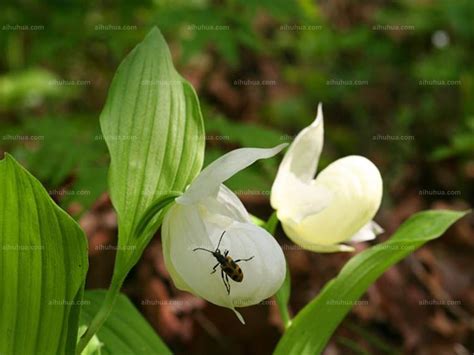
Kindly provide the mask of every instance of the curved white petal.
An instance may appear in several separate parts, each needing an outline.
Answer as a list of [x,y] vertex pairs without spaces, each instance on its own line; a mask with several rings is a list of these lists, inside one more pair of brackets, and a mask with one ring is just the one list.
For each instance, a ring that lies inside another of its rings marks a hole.
[[[318,213],[306,217],[299,223],[293,218],[288,217],[289,210],[284,213],[277,212],[288,236],[298,244],[305,248],[316,251],[327,252],[329,247],[347,241],[364,227],[374,216],[380,205],[382,196],[382,179],[376,166],[366,158],[359,156],[348,156],[335,161],[322,171],[312,183],[312,185],[330,191],[332,195],[330,203]],[[351,250],[348,246],[339,246],[340,248]],[[367,228],[360,233],[367,235]]]
[[[317,213],[326,207],[330,202],[331,196],[331,192],[320,186],[315,186],[311,184],[317,170],[320,155],[322,151],[324,136],[322,105],[319,103],[317,116],[313,123],[300,132],[290,146],[281,163],[272,188],[271,197],[271,203],[272,207],[288,218],[292,218],[295,222],[299,222],[309,215]],[[285,210],[288,209],[294,210],[291,213]]]
[[[284,257],[281,248],[272,236],[263,229],[254,225],[248,221],[248,215],[238,199],[231,191],[221,186],[216,200],[212,201],[207,198],[193,205],[182,204],[178,203],[171,207],[164,219],[162,237],[165,262],[176,287],[193,293],[215,304],[233,309],[256,304],[276,293],[283,282],[286,270]],[[251,261],[243,261],[239,263],[245,277],[241,283],[230,280],[230,294],[228,294],[222,279],[220,267],[216,268],[217,272],[211,275],[212,267],[218,263],[211,253],[200,250],[193,251],[194,248],[205,248],[214,251],[220,237],[225,230],[220,247],[221,251],[229,250],[229,255],[235,260],[254,257]],[[236,313],[242,321],[240,314]]]
[[224,155],[207,166],[192,183],[182,196],[179,197],[176,201],[182,204],[192,204],[197,202],[206,197],[216,196],[220,185],[238,172],[253,164],[257,160],[272,157],[281,151],[287,144],[285,143],[270,149],[256,148],[243,148],[234,150]]
[[304,182],[309,182],[314,178],[322,149],[324,141],[324,125],[323,120],[322,105],[319,103],[317,115],[312,124],[302,130],[296,137],[288,149],[280,166],[279,170],[291,172]]

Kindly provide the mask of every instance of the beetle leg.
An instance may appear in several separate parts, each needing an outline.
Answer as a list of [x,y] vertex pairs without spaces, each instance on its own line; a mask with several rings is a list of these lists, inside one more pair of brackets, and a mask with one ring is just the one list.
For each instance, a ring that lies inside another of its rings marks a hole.
[[229,254],[229,250],[225,250],[224,252],[224,256],[227,256]]
[[[230,285],[228,285],[228,282],[227,284],[224,276],[224,272],[222,268],[221,270],[221,277],[224,284],[226,288],[228,294],[230,294]],[[228,275],[226,274],[225,274],[226,276]]]
[[219,263],[218,263],[213,267],[213,271],[210,273],[212,274],[216,272],[216,268],[221,264]]
[[229,295],[230,293],[230,283],[229,278],[227,274],[225,274],[225,276],[227,283],[228,287],[227,291]]
[[233,262],[237,263],[241,261],[249,261],[255,257],[253,255],[252,257],[245,259],[238,259]]

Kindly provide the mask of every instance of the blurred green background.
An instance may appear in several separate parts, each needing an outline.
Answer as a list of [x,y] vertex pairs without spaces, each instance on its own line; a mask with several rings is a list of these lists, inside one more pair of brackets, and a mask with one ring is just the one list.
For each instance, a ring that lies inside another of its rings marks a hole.
[[[318,103],[322,101],[325,118],[325,142],[320,169],[344,155],[357,154],[369,157],[381,169],[385,191],[380,217],[385,228],[391,232],[403,218],[417,210],[434,206],[468,208],[474,199],[474,0],[353,1],[265,0],[257,2],[240,0],[150,1],[3,1],[0,13],[0,152],[9,151],[41,180],[52,196],[76,218],[83,216],[106,190],[108,155],[97,123],[114,72],[127,53],[157,24],[170,45],[177,70],[192,83],[198,92],[206,125],[206,164],[233,148],[244,146],[270,147],[288,141],[315,118]],[[251,211],[268,211],[269,193],[279,160],[263,161],[232,178],[227,184],[238,193]],[[346,339],[346,348],[358,348]]]
[[[288,140],[314,118],[318,101],[324,104],[326,132],[322,166],[346,154],[362,154],[375,161],[383,173],[386,191],[384,204],[395,203],[407,181],[418,189],[459,190],[467,201],[472,195],[473,166],[474,134],[474,51],[473,1],[369,1],[362,4],[345,1],[315,3],[310,1],[262,1],[258,3],[243,1],[156,1],[147,2],[45,1],[19,1],[3,5],[1,13],[0,103],[1,125],[0,150],[13,152],[51,190],[66,207],[77,201],[74,212],[86,210],[105,189],[107,157],[98,127],[98,117],[114,72],[122,59],[144,36],[152,25],[158,25],[169,42],[178,68],[198,89],[207,128],[207,162],[235,146],[270,146]],[[247,195],[267,195],[276,169],[276,162],[267,162],[234,178],[229,184]]]

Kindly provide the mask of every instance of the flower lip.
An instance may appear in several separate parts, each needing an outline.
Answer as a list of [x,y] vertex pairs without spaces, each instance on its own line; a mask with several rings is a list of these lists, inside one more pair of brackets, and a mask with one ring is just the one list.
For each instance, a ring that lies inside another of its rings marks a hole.
[[[165,264],[177,288],[190,292],[215,304],[232,309],[244,324],[242,317],[234,308],[256,304],[273,295],[283,283],[286,271],[285,259],[280,246],[268,232],[252,223],[245,208],[236,195],[221,183],[230,177],[259,159],[268,158],[282,150],[288,144],[282,144],[272,149],[244,148],[233,151],[216,160],[201,172],[184,193],[168,211],[163,222],[162,241]],[[234,261],[242,259],[239,263],[242,273],[242,283],[231,279],[227,280],[222,266],[214,273],[213,268],[216,264],[214,253],[218,245],[224,256],[230,256]],[[200,248],[208,250],[211,254],[199,250]],[[225,232],[225,237],[220,239]]]
[[[205,206],[185,205],[175,204],[167,213],[163,226],[163,252],[166,266],[177,288],[190,292],[215,304],[232,309],[257,304],[275,293],[283,282],[286,270],[284,257],[281,248],[273,237],[263,229],[247,222],[234,221],[225,227],[225,235],[219,246],[219,240],[223,232],[223,226],[217,224],[220,218],[207,218],[209,211],[205,210]],[[237,282],[233,280],[227,281],[220,268],[214,274],[213,269],[217,262],[213,255],[196,249],[202,248],[214,251],[218,245],[223,253],[228,249],[228,254],[233,260],[250,259],[239,264],[243,274],[243,282]]]

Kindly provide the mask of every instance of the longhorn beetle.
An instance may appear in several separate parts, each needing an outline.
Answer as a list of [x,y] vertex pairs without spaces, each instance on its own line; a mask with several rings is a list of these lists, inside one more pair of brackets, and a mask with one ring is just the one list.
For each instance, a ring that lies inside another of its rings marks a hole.
[[242,282],[243,278],[243,273],[240,267],[237,263],[243,261],[248,261],[254,258],[254,256],[244,259],[238,259],[234,261],[229,255],[229,250],[224,250],[224,253],[222,254],[219,248],[222,239],[226,231],[224,231],[220,237],[218,244],[215,251],[203,248],[196,248],[192,251],[202,250],[211,253],[215,257],[218,262],[213,268],[212,274],[216,272],[216,269],[220,264],[221,268],[221,277],[226,288],[228,294],[230,294],[230,286],[229,277],[236,282]]

